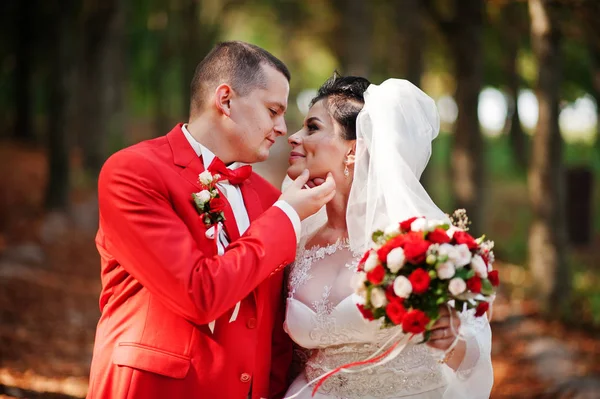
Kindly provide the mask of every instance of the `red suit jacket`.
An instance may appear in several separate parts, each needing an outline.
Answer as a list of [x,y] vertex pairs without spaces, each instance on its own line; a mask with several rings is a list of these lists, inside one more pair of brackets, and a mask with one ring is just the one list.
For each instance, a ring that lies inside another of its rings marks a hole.
[[[198,176],[205,168],[178,126],[165,136],[140,143],[116,153],[105,163],[99,178],[100,224],[96,242],[101,258],[102,291],[100,298],[101,317],[97,329],[90,379],[88,398],[119,398],[168,399],[207,398],[246,399],[251,389],[253,399],[282,397],[287,387],[286,379],[291,357],[291,342],[283,331],[282,269],[295,258],[296,240],[292,223],[281,209],[272,206],[279,196],[278,190],[254,173],[240,186],[251,224],[241,237],[235,237],[235,221],[230,206],[225,211],[225,226],[231,242],[223,256],[217,256],[214,242],[206,237],[206,228],[191,200],[191,193],[200,191]],[[236,321],[228,323],[234,307],[239,300],[242,304]],[[216,319],[214,335],[206,325]]]

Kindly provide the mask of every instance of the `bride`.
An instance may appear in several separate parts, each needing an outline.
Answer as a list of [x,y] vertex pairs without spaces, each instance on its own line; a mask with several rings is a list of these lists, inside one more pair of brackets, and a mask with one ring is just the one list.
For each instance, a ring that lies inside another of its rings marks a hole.
[[[321,212],[303,222],[302,235],[296,259],[289,272],[285,329],[300,349],[295,352],[301,361],[301,371],[288,390],[286,397],[310,399],[312,386],[303,390],[309,382],[341,365],[366,359],[384,345],[397,329],[380,329],[378,321],[368,322],[360,314],[351,283],[360,257],[370,244],[371,232],[416,215],[439,219],[445,218],[418,181],[431,155],[431,142],[439,133],[439,118],[434,101],[407,80],[390,79],[378,86],[361,77],[342,77],[334,75],[318,90],[301,130],[288,138],[292,148],[289,160],[288,176],[294,180],[305,169],[309,169],[313,184],[331,172],[336,182],[336,195]],[[316,394],[316,399],[445,398],[488,398],[494,381],[491,360],[491,331],[486,317],[475,318],[473,313],[451,313],[444,308],[442,318],[434,325],[431,339],[426,345],[414,340],[392,361],[365,371],[352,373],[340,372],[325,381]]]

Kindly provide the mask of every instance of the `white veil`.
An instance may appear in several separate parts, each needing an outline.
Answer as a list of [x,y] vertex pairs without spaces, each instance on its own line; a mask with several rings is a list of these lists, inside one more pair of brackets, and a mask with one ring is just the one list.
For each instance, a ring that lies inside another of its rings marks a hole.
[[[372,232],[414,216],[422,216],[443,220],[447,217],[433,202],[419,181],[431,155],[431,142],[439,134],[439,118],[435,102],[421,90],[407,80],[395,79],[388,79],[380,85],[371,84],[364,94],[365,104],[357,119],[357,131],[356,158],[354,166],[353,184],[350,192],[346,216],[351,249],[356,253],[362,253],[370,246]],[[302,238],[310,236],[327,221],[327,216],[324,207],[319,212],[302,222]],[[292,181],[286,177],[284,188]]]
[[435,219],[443,220],[447,217],[433,202],[419,180],[431,156],[431,143],[438,135],[440,126],[438,113],[434,100],[407,80],[389,79],[379,85],[370,85],[365,93],[365,104],[357,119],[357,132],[356,161],[354,167],[354,178],[348,201],[347,220],[350,243],[353,251],[364,252],[371,243],[372,232],[414,216],[423,216]]

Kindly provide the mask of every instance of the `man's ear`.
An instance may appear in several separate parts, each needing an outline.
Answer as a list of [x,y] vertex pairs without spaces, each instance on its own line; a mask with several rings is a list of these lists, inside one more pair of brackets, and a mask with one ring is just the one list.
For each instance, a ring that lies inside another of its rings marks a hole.
[[216,88],[214,96],[215,105],[217,109],[221,113],[226,117],[230,117],[231,113],[231,100],[233,95],[233,91],[230,85],[223,83]]
[[354,164],[356,159],[356,140],[354,140],[354,141],[351,148],[347,151],[346,155],[346,159],[345,163],[349,166]]

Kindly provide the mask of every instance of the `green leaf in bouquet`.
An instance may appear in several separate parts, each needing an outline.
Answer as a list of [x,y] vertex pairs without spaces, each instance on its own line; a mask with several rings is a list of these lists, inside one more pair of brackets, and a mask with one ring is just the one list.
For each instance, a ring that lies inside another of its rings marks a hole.
[[385,310],[384,308],[377,308],[373,310],[372,310],[374,318],[377,319],[378,319],[385,316],[386,315]]
[[442,305],[448,301],[448,298],[441,296],[436,300],[436,304],[439,305],[437,306]]
[[475,270],[471,269],[469,269],[467,275],[466,274],[466,279],[469,279],[475,276]]
[[380,230],[376,230],[372,235],[372,241],[376,243],[378,243],[380,239],[384,236],[384,232]]
[[494,288],[489,279],[485,278],[486,279],[482,279],[482,288],[481,290],[482,294],[488,296],[493,294],[494,292]]
[[457,269],[454,277],[460,278],[464,280],[467,280],[471,270],[470,270],[466,268],[459,268],[461,269]]
[[464,309],[465,305],[465,301],[460,300],[456,299],[458,300],[455,300],[455,309],[460,312],[462,312]]

